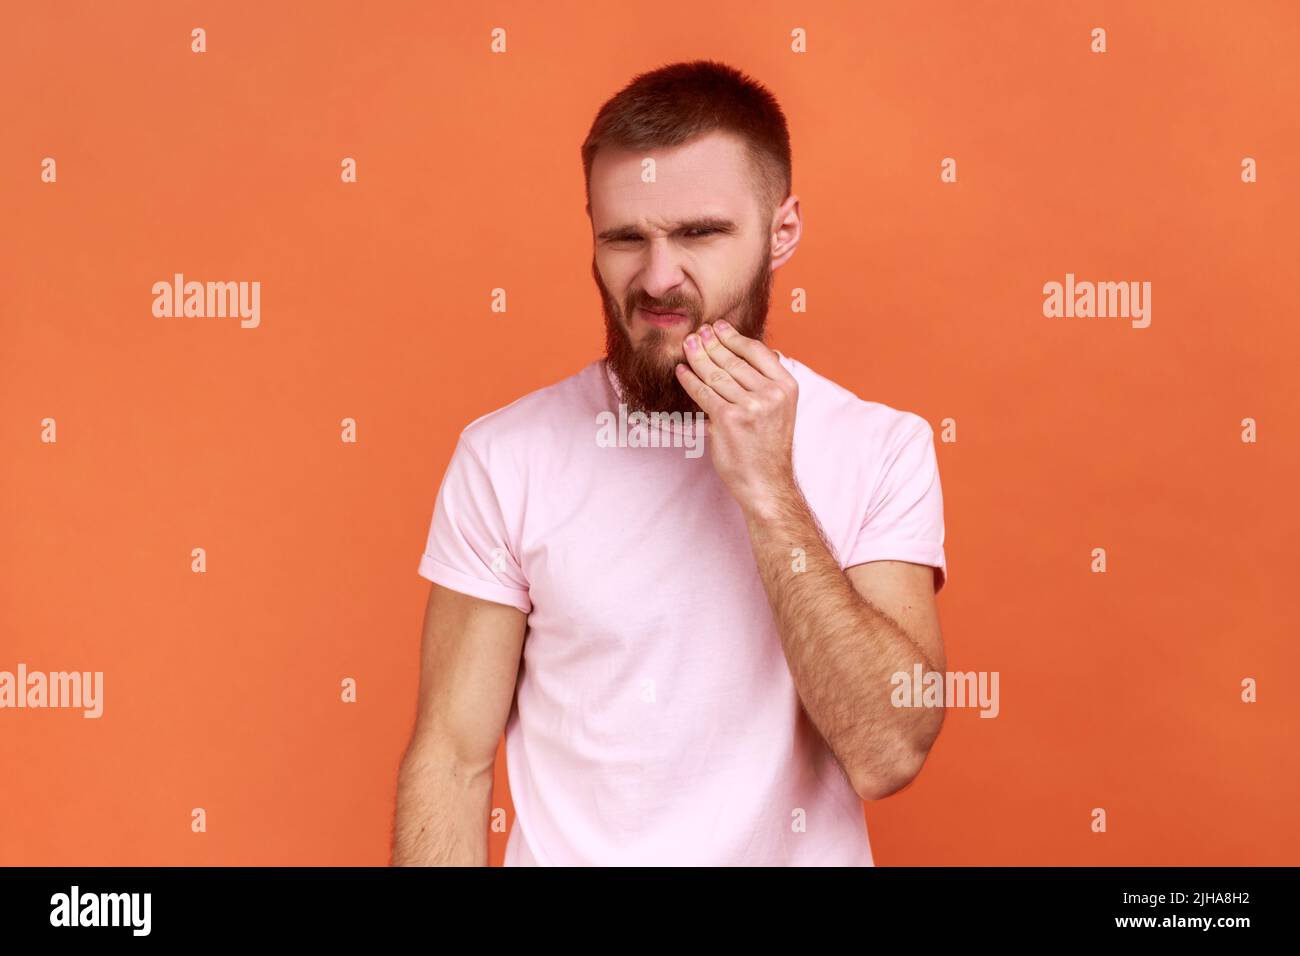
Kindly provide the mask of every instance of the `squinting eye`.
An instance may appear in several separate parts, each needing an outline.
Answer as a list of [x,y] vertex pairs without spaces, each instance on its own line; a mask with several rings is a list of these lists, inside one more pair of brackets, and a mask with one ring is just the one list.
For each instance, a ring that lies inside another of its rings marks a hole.
[[687,231],[687,237],[697,237],[712,234],[718,231],[716,228],[710,227],[703,228],[693,229]]

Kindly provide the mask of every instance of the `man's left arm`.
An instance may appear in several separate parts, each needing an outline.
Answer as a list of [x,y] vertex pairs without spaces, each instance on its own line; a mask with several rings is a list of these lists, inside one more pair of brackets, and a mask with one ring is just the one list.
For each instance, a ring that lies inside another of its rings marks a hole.
[[686,341],[687,366],[677,368],[681,384],[709,416],[711,456],[716,470],[743,510],[759,574],[765,588],[796,689],[809,716],[862,799],[881,799],[904,787],[917,775],[943,723],[943,707],[894,707],[892,700],[895,673],[945,671],[943,644],[934,597],[934,568],[905,561],[875,560],[842,570],[793,476],[792,451],[797,384],[767,347],[720,322]]
[[[934,596],[932,567],[899,561],[874,561],[841,571],[797,487],[766,514],[751,512],[746,516],[754,554],[795,684],[805,709],[862,798],[876,801],[905,787],[920,771],[945,715],[942,707],[896,707],[892,702],[897,672],[911,676],[917,662],[925,673],[946,669]],[[799,571],[792,571],[794,549],[802,549]]]

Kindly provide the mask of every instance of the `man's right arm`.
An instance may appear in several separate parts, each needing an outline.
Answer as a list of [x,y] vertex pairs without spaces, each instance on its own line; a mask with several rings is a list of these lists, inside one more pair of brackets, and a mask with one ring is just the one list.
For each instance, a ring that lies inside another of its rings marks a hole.
[[414,731],[403,758],[398,777],[392,865],[486,866],[494,764],[498,745],[511,709],[526,630],[526,615],[517,608],[482,600],[431,583],[423,629],[417,715]]

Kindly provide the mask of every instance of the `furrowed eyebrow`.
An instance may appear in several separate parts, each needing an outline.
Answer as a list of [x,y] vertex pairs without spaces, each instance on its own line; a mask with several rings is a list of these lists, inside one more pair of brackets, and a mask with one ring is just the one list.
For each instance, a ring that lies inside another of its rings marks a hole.
[[[708,230],[733,235],[737,230],[736,223],[723,217],[702,217],[678,223],[672,234],[676,235],[693,230]],[[640,238],[643,234],[637,226],[626,225],[604,230],[596,236],[599,241],[613,241],[631,238]]]

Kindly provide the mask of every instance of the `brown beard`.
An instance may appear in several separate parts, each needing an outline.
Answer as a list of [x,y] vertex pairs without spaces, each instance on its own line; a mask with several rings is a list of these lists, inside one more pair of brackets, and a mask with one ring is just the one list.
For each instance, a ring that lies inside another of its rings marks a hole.
[[762,341],[764,333],[772,281],[770,262],[771,237],[744,292],[724,310],[706,319],[697,313],[698,304],[675,295],[656,301],[644,296],[638,291],[629,293],[628,301],[621,311],[602,281],[593,254],[592,271],[601,296],[606,328],[606,363],[618,381],[628,411],[695,413],[700,408],[682,386],[675,371],[676,364],[685,360],[679,349],[676,355],[665,351],[666,331],[652,328],[638,347],[632,346],[623,317],[632,315],[637,305],[662,312],[679,311],[687,315],[691,331],[698,330],[704,322],[725,318],[742,334]]

